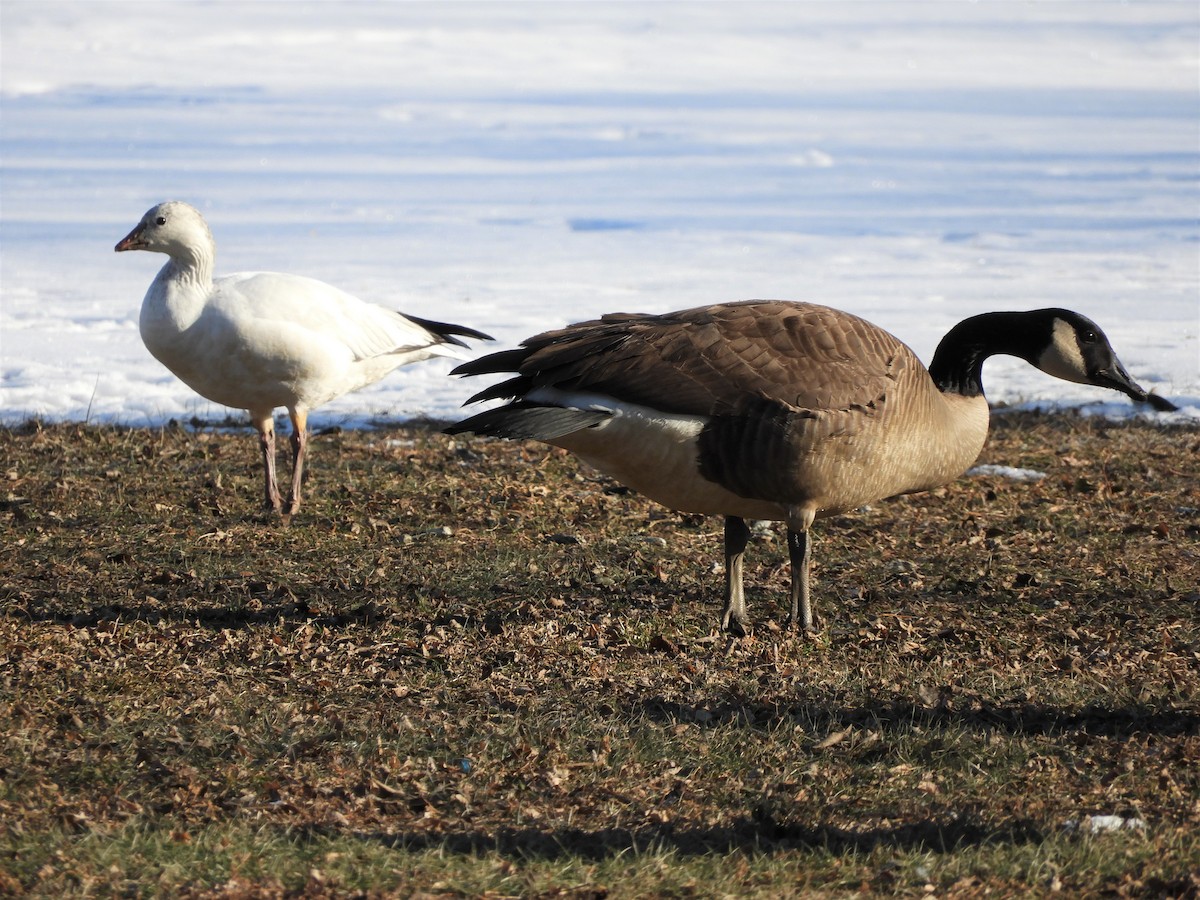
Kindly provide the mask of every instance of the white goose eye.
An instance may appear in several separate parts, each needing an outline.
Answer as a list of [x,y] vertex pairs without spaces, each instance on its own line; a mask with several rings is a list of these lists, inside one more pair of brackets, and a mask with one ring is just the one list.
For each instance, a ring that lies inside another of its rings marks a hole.
[[159,215],[155,221],[157,225],[161,226],[166,224],[166,217]]

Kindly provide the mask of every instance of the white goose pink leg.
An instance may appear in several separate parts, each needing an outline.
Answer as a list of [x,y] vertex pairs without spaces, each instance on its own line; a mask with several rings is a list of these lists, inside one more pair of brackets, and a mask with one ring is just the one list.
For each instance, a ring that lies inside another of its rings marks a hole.
[[276,479],[275,448],[275,436],[273,416],[269,410],[266,414],[251,413],[252,421],[259,435],[259,441],[262,454],[264,470],[264,510],[277,512],[281,510],[282,503]]
[[301,503],[301,492],[303,469],[307,446],[307,411],[302,408],[289,410],[292,426],[292,432],[290,436],[290,442],[292,450],[292,480],[290,494],[284,514],[289,516],[294,514],[299,510]]

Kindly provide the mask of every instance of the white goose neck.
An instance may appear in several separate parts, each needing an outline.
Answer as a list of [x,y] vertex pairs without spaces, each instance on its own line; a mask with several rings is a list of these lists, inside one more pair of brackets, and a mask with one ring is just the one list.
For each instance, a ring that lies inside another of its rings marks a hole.
[[173,252],[152,283],[143,301],[139,323],[142,336],[152,353],[163,341],[173,341],[177,335],[200,319],[213,289],[213,253],[211,248],[193,247],[186,250]]
[[172,253],[169,261],[162,271],[162,275],[182,286],[207,290],[212,283],[215,255],[214,248],[210,245],[204,246],[192,246]]

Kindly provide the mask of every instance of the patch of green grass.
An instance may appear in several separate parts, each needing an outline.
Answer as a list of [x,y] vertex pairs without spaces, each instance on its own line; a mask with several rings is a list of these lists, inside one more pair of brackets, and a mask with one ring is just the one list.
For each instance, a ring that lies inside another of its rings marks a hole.
[[[818,525],[814,594],[821,632],[809,639],[782,630],[789,570],[779,529],[756,535],[746,561],[752,636],[733,642],[718,633],[721,522],[673,514],[539,446],[455,440],[422,428],[316,436],[306,508],[286,527],[258,512],[257,447],[245,434],[61,426],[0,431],[0,520],[0,892],[42,895],[804,896],[813,894],[1194,896],[1200,888],[1200,593],[1200,432],[1069,418],[1001,415],[982,461],[1042,468],[1048,478],[1031,484],[976,477]],[[1090,834],[1093,813],[1139,822],[1131,830]]]

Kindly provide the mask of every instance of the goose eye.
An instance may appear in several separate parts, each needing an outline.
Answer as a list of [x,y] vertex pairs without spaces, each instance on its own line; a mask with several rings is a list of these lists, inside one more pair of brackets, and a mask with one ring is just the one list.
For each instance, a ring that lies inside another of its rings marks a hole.
[[166,224],[166,217],[162,216],[156,217],[156,224],[161,226]]
[[1085,344],[1095,344],[1098,340],[1098,334],[1093,330],[1087,330],[1080,332],[1080,341]]

